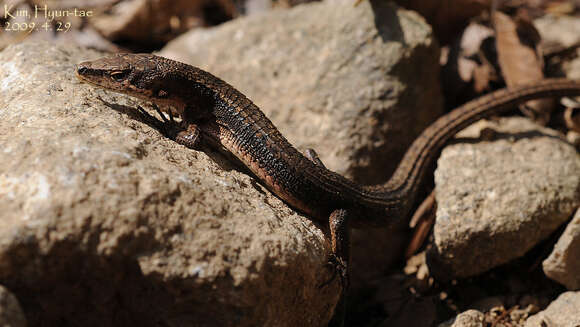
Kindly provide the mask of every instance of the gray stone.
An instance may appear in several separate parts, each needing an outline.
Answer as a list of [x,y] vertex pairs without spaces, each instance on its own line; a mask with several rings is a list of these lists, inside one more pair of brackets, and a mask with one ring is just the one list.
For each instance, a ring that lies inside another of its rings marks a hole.
[[564,285],[570,290],[580,290],[580,210],[578,210],[572,220],[567,226],[564,232],[560,237],[549,257],[543,263],[543,269],[545,274],[552,279]]
[[79,83],[74,74],[74,64],[102,55],[74,48],[53,47],[45,43],[26,43],[5,49],[0,55],[0,234],[0,277],[7,287],[18,285],[17,297],[27,299],[30,324],[97,326],[124,325],[165,326],[294,326],[298,325],[323,326],[328,322],[340,292],[339,279],[324,287],[319,286],[331,278],[333,271],[326,266],[330,249],[323,233],[307,218],[297,214],[246,174],[239,172],[219,154],[193,151],[168,140],[156,130],[141,122],[135,108],[141,102]]
[[431,273],[442,279],[473,276],[521,256],[565,222],[580,204],[580,155],[554,131],[538,126],[523,118],[500,119],[500,124],[482,121],[461,132],[458,138],[475,138],[485,127],[495,131],[497,140],[489,142],[463,142],[448,146],[442,152],[435,175],[437,205],[436,222],[434,228],[435,245],[428,253],[428,261]]
[[544,310],[532,316],[526,320],[524,327],[542,327],[546,326],[551,327],[575,327],[580,326],[580,292],[567,292],[562,294]]
[[453,319],[449,321],[439,324],[438,327],[484,327],[485,318],[484,314],[476,310],[468,310],[463,312]]

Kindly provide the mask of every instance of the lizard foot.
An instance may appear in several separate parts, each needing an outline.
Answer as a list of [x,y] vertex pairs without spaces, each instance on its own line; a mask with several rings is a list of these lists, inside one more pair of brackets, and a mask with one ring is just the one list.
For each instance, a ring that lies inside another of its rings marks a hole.
[[331,277],[320,285],[319,288],[325,287],[334,281],[338,276],[340,279],[341,286],[343,290],[348,289],[349,283],[348,268],[345,262],[340,258],[333,254],[331,254],[328,260],[327,265],[332,269],[333,273]]
[[184,130],[178,123],[174,120],[171,114],[169,121],[165,116],[159,109],[157,106],[153,106],[162,118],[160,120],[148,113],[145,109],[140,106],[137,107],[145,123],[153,127],[163,134],[166,137],[172,140],[176,140],[178,134]]

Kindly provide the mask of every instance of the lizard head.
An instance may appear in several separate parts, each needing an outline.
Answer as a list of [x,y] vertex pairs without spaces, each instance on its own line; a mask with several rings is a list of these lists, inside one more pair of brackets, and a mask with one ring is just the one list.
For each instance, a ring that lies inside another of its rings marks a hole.
[[82,62],[76,66],[76,75],[80,80],[99,87],[150,101],[160,106],[176,108],[177,114],[181,114],[186,106],[186,102],[183,87],[182,76],[180,76],[179,67],[171,64],[176,62],[149,54],[115,54],[115,55],[91,61]]

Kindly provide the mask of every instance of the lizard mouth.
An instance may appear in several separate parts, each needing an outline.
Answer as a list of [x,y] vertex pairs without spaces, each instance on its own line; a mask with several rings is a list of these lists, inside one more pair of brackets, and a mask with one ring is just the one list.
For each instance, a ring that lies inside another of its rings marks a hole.
[[75,68],[75,73],[78,79],[89,84],[101,87],[102,88],[107,88],[102,81],[100,81],[103,77],[102,73],[90,68],[89,66],[84,63],[79,64],[74,66]]
[[85,77],[86,73],[87,75],[88,68],[82,65],[83,64],[77,64],[79,65],[74,65],[75,71],[76,76],[82,81],[85,82],[89,82]]

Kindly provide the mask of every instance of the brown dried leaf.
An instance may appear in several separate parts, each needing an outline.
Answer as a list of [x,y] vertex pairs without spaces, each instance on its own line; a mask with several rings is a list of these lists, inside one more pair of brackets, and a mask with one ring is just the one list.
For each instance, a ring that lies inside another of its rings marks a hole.
[[413,215],[409,223],[409,227],[414,228],[414,234],[410,241],[406,250],[405,257],[409,258],[417,252],[422,246],[427,238],[435,220],[436,203],[435,196],[435,191],[433,190],[422,202]]
[[580,133],[580,108],[576,107],[567,107],[564,113],[564,117],[566,126],[571,130]]
[[567,1],[563,2],[551,2],[546,5],[545,12],[550,14],[557,15],[572,15],[576,8],[576,6],[573,2]]
[[495,76],[495,72],[492,66],[488,64],[484,64],[476,67],[473,72],[473,88],[475,92],[479,94],[486,90],[488,91],[490,82],[494,78],[491,76]]
[[496,44],[498,56],[498,61],[507,85],[512,86],[535,81],[543,79],[542,64],[535,47],[535,40],[531,39],[523,39],[519,37],[531,35],[535,34],[529,31],[530,25],[523,24],[523,20],[514,21],[508,16],[500,12],[493,13],[493,21],[496,34]]
[[[508,87],[524,84],[528,84],[540,80],[544,78],[542,56],[538,54],[537,50],[540,39],[539,34],[530,21],[524,16],[520,16],[514,20],[499,11],[492,14],[494,27],[496,32],[496,45],[498,57],[498,63],[501,68],[504,79]],[[551,99],[528,101],[525,106],[520,108],[526,115],[543,124],[547,123],[550,113],[554,107],[555,102]]]

